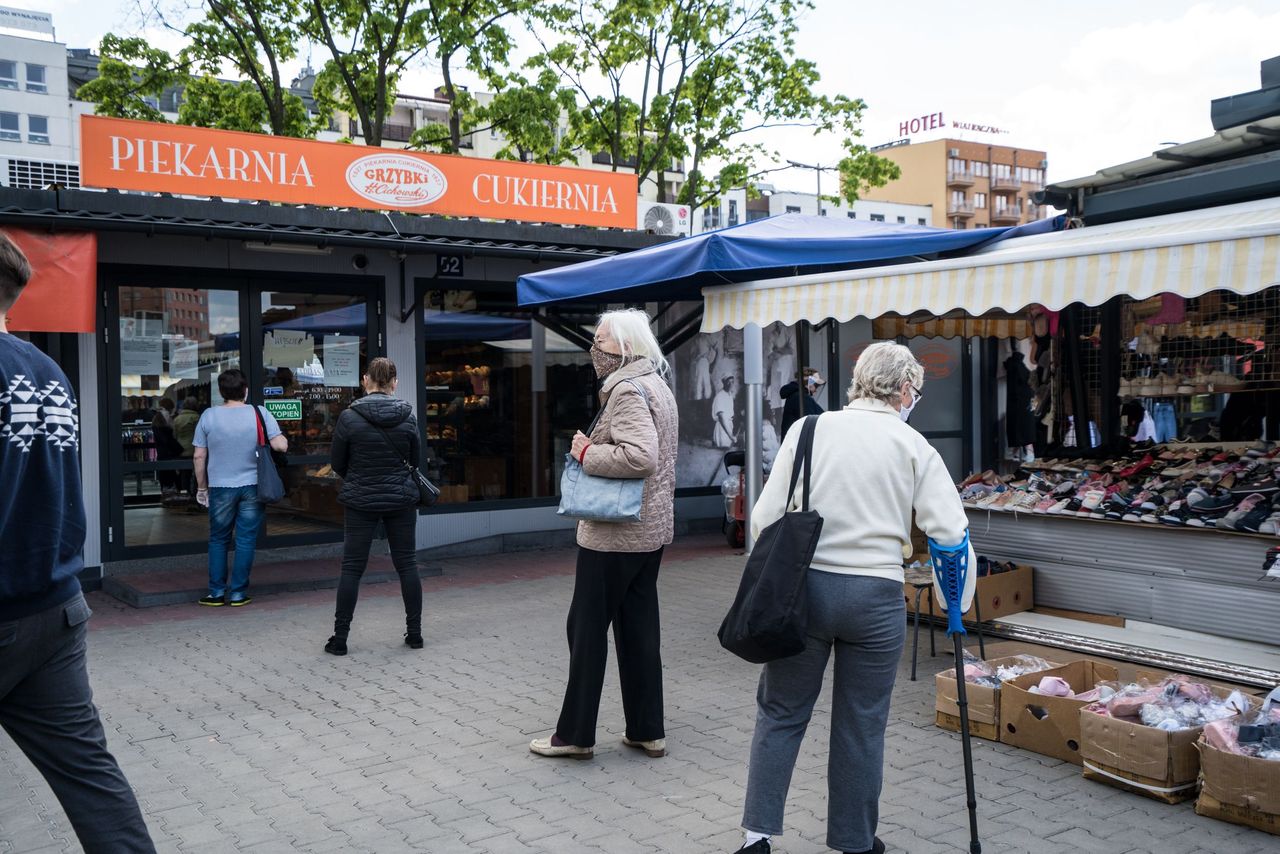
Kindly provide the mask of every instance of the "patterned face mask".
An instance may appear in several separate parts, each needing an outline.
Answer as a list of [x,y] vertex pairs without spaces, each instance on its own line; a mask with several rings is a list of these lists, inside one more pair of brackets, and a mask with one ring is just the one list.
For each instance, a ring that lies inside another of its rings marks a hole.
[[593,365],[598,378],[603,379],[619,369],[624,363],[624,357],[619,354],[608,353],[593,345],[590,350]]

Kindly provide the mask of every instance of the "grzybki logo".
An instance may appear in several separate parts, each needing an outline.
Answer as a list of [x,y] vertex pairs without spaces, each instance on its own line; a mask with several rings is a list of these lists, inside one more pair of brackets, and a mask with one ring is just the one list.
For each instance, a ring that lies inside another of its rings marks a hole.
[[448,183],[444,174],[430,163],[412,156],[385,153],[362,157],[350,164],[346,173],[346,180],[351,189],[364,198],[379,205],[400,208],[414,208],[428,205],[440,199],[446,192]]

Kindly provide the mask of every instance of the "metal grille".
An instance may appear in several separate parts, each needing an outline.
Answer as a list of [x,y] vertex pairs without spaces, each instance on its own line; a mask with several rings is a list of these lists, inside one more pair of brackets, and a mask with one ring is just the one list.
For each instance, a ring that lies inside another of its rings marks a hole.
[[77,164],[61,162],[10,158],[8,162],[7,177],[7,186],[22,189],[42,189],[52,184],[56,184],[66,188],[79,188],[80,184],[79,168]]

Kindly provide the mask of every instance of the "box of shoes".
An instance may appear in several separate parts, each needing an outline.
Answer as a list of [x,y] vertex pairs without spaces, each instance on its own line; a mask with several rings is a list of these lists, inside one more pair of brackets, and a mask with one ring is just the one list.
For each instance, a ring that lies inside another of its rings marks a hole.
[[[1034,605],[1033,567],[1018,564],[1014,569],[978,577],[976,582],[975,603],[962,617],[966,623],[977,623],[979,609],[983,622],[1032,609]],[[924,613],[928,613],[929,599],[932,595],[931,589],[922,596],[921,608]],[[944,613],[935,602],[933,614],[940,615]],[[907,597],[912,600],[914,596],[913,589]]]
[[[1000,741],[1000,688],[966,681],[966,693],[971,735],[993,741]],[[961,728],[957,695],[957,687],[954,668],[936,674],[935,720],[937,727],[958,733]],[[986,663],[995,668],[1019,663],[1019,656],[989,659]]]
[[[1079,765],[1080,761],[1080,709],[1097,698],[1089,694],[1099,682],[1119,680],[1116,668],[1106,664],[1089,660],[1078,660],[1049,670],[1017,677],[1004,683],[1000,692],[1000,742],[1008,744]],[[1052,678],[1054,685],[1064,691],[1063,681],[1070,688],[1071,695],[1057,696],[1039,691],[1043,683],[1049,691],[1054,687],[1045,683]]]
[[[1080,754],[1085,778],[1172,804],[1195,798],[1201,760],[1196,745],[1205,727],[1198,726],[1181,729],[1161,729],[1131,717],[1114,717],[1092,711],[1092,705],[1080,709]],[[1212,694],[1222,700],[1239,691],[1228,687],[1208,684]],[[1245,695],[1245,699],[1256,703],[1256,698]]]
[[1239,754],[1217,749],[1202,739],[1195,745],[1199,752],[1201,789],[1195,805],[1196,814],[1250,827],[1280,836],[1280,761]]

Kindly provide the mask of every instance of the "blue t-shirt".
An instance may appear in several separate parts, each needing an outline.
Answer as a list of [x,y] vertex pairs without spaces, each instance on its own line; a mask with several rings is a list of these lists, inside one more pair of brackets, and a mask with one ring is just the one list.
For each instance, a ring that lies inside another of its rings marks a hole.
[[0,551],[0,623],[25,617],[62,604],[81,592],[77,574],[83,568],[82,549],[85,537],[85,518],[79,461],[79,413],[69,380],[53,361],[33,345],[9,334],[0,333],[0,529],[3,547]]
[[[198,448],[206,448],[208,452],[207,473],[209,486],[219,489],[257,485],[257,466],[256,447],[258,443],[257,422],[253,407],[221,405],[207,409],[201,416],[194,435],[193,445]],[[282,432],[273,416],[264,409],[258,408],[265,422],[267,442]]]

